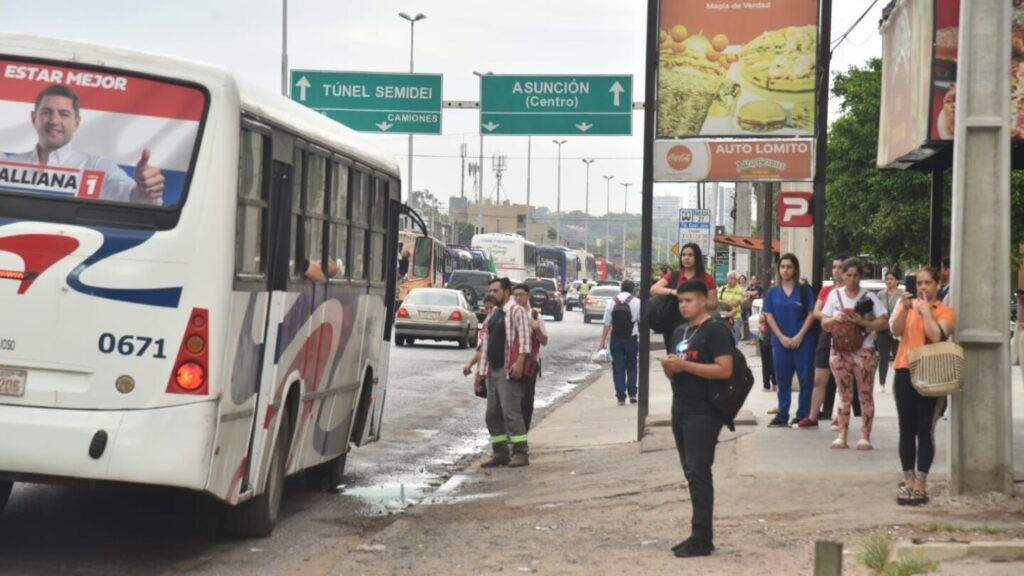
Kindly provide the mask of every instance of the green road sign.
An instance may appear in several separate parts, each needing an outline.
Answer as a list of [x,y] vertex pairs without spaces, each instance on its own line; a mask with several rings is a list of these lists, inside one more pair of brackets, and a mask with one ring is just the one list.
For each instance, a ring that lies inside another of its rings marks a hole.
[[632,131],[632,75],[606,76],[488,75],[481,77],[481,132],[485,134],[508,135],[630,135]]
[[405,74],[303,70],[291,70],[291,96],[293,100],[327,116],[357,131],[383,133],[441,134],[442,118],[442,74]]

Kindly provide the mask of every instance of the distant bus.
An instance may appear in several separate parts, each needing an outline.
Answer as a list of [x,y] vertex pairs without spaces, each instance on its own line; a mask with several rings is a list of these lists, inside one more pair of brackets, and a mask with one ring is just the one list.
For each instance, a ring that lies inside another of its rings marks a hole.
[[580,261],[581,267],[579,274],[580,278],[594,279],[597,274],[597,268],[595,256],[592,254],[583,250],[576,250],[576,254]]
[[401,279],[397,297],[399,304],[404,301],[410,291],[417,288],[439,288],[444,287],[448,257],[448,249],[442,241],[431,236],[426,236],[416,232],[403,230],[399,232],[399,241],[401,245],[401,259],[405,260],[405,264],[400,263],[399,268],[401,272],[404,267],[405,274]]
[[521,281],[526,278],[536,276],[538,257],[536,245],[517,234],[506,233],[474,234],[472,241],[472,248],[483,250],[493,260],[495,271],[499,277],[507,276],[514,281]]
[[447,284],[453,271],[458,270],[475,270],[473,256],[469,250],[462,247],[455,247],[449,246],[447,249],[447,258],[444,276],[444,283]]
[[[0,182],[0,510],[10,495],[13,481],[134,483],[182,488],[207,494],[220,501],[224,532],[231,536],[266,536],[277,522],[286,476],[303,471],[322,486],[338,486],[350,447],[377,440],[384,406],[393,324],[398,217],[401,210],[399,168],[394,158],[351,130],[283,97],[240,82],[227,70],[149,54],[32,36],[0,34],[6,76],[0,87],[3,171],[22,175]],[[71,147],[101,156],[99,169],[39,162],[28,114],[40,103],[55,118],[81,110],[83,125]],[[127,175],[140,169],[163,182],[159,187]]]
[[581,262],[578,251],[564,247],[556,246],[541,246],[537,248],[539,260],[551,260],[554,264],[554,274],[558,282],[559,291],[565,292],[567,288],[574,280],[583,279]]

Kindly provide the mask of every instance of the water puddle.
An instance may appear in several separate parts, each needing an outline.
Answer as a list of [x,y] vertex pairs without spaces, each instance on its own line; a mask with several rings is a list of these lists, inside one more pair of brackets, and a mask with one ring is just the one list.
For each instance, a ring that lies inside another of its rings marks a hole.
[[343,486],[340,495],[356,498],[366,505],[368,516],[382,516],[401,512],[412,506],[416,505],[433,492],[436,482],[432,483],[423,478],[404,481],[379,483],[365,486]]

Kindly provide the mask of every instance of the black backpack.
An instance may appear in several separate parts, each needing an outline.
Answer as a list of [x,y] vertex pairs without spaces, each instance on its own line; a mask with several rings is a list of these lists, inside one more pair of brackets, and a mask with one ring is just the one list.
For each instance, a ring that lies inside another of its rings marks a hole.
[[611,313],[611,334],[616,337],[627,338],[632,336],[634,322],[632,318],[632,313],[630,303],[635,296],[629,294],[624,301],[620,300],[618,296],[614,298],[614,304]]
[[728,380],[710,381],[709,401],[723,419],[730,431],[735,431],[735,419],[743,405],[753,386],[754,376],[747,364],[744,354],[734,346],[732,350],[733,364],[733,371],[731,376]]

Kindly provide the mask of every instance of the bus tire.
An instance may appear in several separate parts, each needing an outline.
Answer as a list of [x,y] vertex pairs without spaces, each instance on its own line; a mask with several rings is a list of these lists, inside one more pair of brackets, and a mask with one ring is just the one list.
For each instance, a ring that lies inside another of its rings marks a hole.
[[406,346],[414,346],[415,342],[415,338],[409,337],[405,338]]
[[406,339],[403,337],[397,337],[397,335],[395,341],[397,346],[402,347],[406,346]]
[[312,489],[332,493],[337,493],[339,486],[343,483],[343,479],[347,458],[347,453],[338,456],[328,461],[307,469],[304,474],[307,485]]
[[13,481],[6,481],[0,480],[0,512],[2,512],[10,497],[13,487]]
[[282,499],[285,481],[285,470],[290,442],[290,433],[289,414],[287,410],[282,410],[278,433],[272,449],[273,455],[269,468],[264,492],[237,506],[225,505],[222,511],[222,532],[227,538],[238,539],[256,537],[267,537],[272,533],[277,521]]
[[557,314],[555,315],[554,316],[554,321],[559,322],[563,321],[564,315],[564,310],[559,310]]

